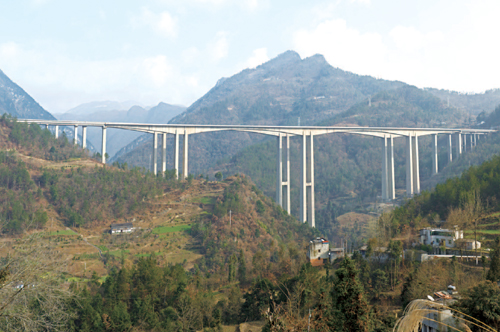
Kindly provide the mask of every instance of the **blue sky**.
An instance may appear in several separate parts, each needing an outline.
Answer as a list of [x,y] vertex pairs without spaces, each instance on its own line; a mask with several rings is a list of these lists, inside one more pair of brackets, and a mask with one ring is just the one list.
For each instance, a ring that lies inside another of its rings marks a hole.
[[360,74],[402,81],[422,87],[434,87],[467,92],[477,92],[500,87],[500,72],[498,35],[500,31],[500,1],[430,0],[409,1],[353,0],[324,1],[320,0],[160,0],[126,1],[0,0],[0,69],[29,93],[48,111],[58,113],[83,103],[97,100],[136,101],[145,105],[154,105],[161,101],[188,106],[205,93],[222,77],[230,76],[248,67],[253,67],[288,50],[296,50],[303,58],[318,53],[323,54],[331,65]]

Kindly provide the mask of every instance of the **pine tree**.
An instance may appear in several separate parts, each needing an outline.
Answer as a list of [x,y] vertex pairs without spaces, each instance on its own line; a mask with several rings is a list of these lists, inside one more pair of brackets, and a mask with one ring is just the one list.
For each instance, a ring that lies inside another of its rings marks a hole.
[[335,273],[335,279],[332,292],[333,305],[332,306],[332,331],[347,332],[366,332],[370,330],[371,324],[369,315],[368,304],[364,296],[364,289],[358,278],[358,272],[353,261],[347,257],[341,264],[341,266]]
[[246,266],[244,254],[243,249],[242,250],[241,248],[239,257],[238,278],[240,283],[243,284],[246,280]]
[[490,267],[490,268],[487,274],[487,280],[489,280],[493,282],[497,282],[500,278],[500,239],[498,236],[495,241],[495,245],[493,249],[493,253],[491,254]]

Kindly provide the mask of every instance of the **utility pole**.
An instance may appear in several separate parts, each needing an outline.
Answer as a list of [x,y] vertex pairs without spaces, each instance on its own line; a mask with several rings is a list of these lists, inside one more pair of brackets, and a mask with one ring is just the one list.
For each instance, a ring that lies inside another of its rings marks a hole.
[[229,213],[230,219],[230,229],[231,227],[232,222],[231,215],[232,211],[230,209]]
[[310,332],[310,327],[311,313],[311,309],[309,309],[308,325],[308,332]]

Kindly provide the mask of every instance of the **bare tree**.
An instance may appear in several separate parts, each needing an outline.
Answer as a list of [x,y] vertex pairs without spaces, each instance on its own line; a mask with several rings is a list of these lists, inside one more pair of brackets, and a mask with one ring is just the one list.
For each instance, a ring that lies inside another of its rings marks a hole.
[[0,258],[0,331],[33,331],[46,330],[55,331],[64,330],[67,322],[72,316],[67,307],[74,294],[63,284],[62,275],[66,270],[66,263],[61,253],[57,251],[39,234],[35,234],[16,240],[15,244],[8,252],[7,256]]

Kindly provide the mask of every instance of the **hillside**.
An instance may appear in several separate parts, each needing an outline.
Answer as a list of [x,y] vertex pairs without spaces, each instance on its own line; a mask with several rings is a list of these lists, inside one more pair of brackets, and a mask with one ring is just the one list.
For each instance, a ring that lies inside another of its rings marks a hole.
[[[381,190],[381,139],[340,134],[317,137],[315,141],[315,166],[317,214],[317,228],[331,236],[337,235],[336,217],[350,211],[368,212],[375,209],[370,203],[375,202]],[[439,126],[446,122],[447,127],[457,126],[465,121],[466,114],[454,108],[448,108],[442,100],[422,90],[408,86],[393,90],[381,92],[373,96],[371,106],[364,102],[356,104],[346,111],[330,119],[322,121],[318,125],[369,126],[393,126],[426,127]],[[275,142],[271,140],[262,144],[249,147],[243,150],[217,169],[226,174],[241,172],[249,175],[267,195],[274,197],[275,183]],[[292,137],[291,144],[292,214],[298,214],[300,177],[300,140]],[[405,184],[405,144],[403,139],[395,139],[395,168],[397,196],[402,199]],[[421,138],[419,143],[420,161],[420,174],[423,182],[431,178],[431,161],[430,138]],[[440,169],[447,169],[445,156],[446,148],[443,136],[439,142]]]
[[[65,137],[54,139],[48,131],[3,117],[0,123],[0,202],[0,219],[5,221],[1,230],[4,235],[19,235],[30,230],[50,231],[48,236],[68,236],[68,254],[74,257],[91,253],[88,263],[104,274],[105,266],[99,255],[95,256],[95,248],[84,243],[107,247],[111,252],[123,249],[124,242],[103,233],[111,223],[133,222],[141,236],[128,238],[136,247],[127,246],[126,260],[132,262],[143,253],[165,254],[165,263],[179,254],[177,248],[191,263],[203,256],[203,264],[208,269],[220,270],[234,253],[239,255],[241,250],[249,260],[259,252],[264,262],[271,259],[280,246],[289,247],[294,253],[292,260],[303,261],[303,255],[298,253],[309,238],[315,235],[314,230],[300,224],[292,217],[287,215],[270,199],[262,194],[249,179],[243,176],[229,178],[222,182],[214,182],[190,177],[187,181],[176,181],[170,176],[156,178],[149,173],[143,174],[136,169],[106,167],[88,158],[83,150],[69,143]],[[85,237],[72,237],[76,231]],[[283,273],[273,268],[270,273]],[[170,238],[171,233],[176,233],[175,238]],[[196,248],[190,255],[189,248]],[[229,221],[229,209],[232,215]]]
[[[247,69],[228,78],[223,78],[209,91],[181,114],[172,119],[170,123],[217,124],[235,124],[296,125],[299,117],[301,125],[312,125],[348,109],[353,105],[380,91],[401,87],[403,83],[382,80],[367,76],[361,76],[335,68],[328,64],[322,55],[316,55],[302,60],[296,52],[288,51],[254,69]],[[266,139],[262,135],[226,132],[228,133],[210,133],[192,136],[190,140],[190,169],[193,173],[202,172],[215,165],[218,160],[231,157],[244,147]],[[117,154],[116,161],[149,168],[150,139],[141,139],[144,143],[138,144],[132,143],[135,148],[131,151],[127,148]],[[173,146],[171,140],[167,144],[168,150]],[[172,165],[172,157],[168,156],[167,162]]]
[[33,119],[44,119],[53,120],[55,119],[50,113],[45,110],[28,94],[24,90],[11,80],[0,70],[0,115],[6,113],[18,118]]
[[463,93],[455,91],[443,90],[432,88],[426,88],[425,90],[447,102],[449,99],[450,106],[458,108],[471,113],[473,116],[477,116],[482,112],[489,112],[495,108],[496,106],[500,104],[500,89],[494,89],[488,90],[483,93]]
[[[493,240],[500,235],[500,225],[498,217],[500,211],[498,185],[500,178],[500,156],[496,155],[478,166],[473,166],[464,171],[460,177],[451,178],[439,184],[431,191],[426,191],[399,207],[384,220],[386,232],[392,234],[402,233],[403,228],[410,229],[415,233],[420,228],[426,226],[438,227],[443,226],[451,228],[455,226],[465,230],[466,237],[473,238],[476,220],[479,237],[478,240],[483,242],[483,246],[490,247],[494,245]],[[498,136],[492,139],[498,142]],[[482,147],[478,146],[478,150]]]

